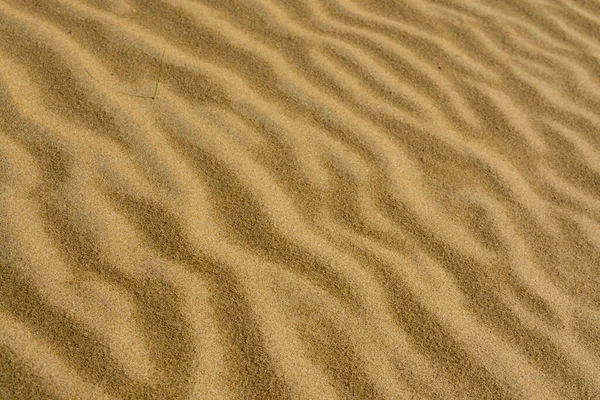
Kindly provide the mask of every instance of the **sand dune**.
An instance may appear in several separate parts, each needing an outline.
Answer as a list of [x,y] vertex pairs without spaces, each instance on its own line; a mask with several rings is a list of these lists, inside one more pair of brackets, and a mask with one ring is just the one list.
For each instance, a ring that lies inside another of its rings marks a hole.
[[290,0],[0,0],[0,399],[600,399],[600,3],[587,0]]

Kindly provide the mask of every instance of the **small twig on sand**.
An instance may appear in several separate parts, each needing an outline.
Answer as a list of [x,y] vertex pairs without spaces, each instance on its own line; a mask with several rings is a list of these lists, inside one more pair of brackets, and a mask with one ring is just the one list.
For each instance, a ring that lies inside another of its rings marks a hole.
[[164,49],[160,60],[159,68],[157,76],[156,81],[154,92],[152,99],[156,99],[158,97],[156,97],[158,89],[160,77],[162,70],[162,68],[164,56],[166,49]]
[[160,78],[162,71],[163,61],[166,49],[163,50],[156,79],[155,84],[154,92],[152,96],[147,96],[134,94],[125,92],[112,88],[104,83],[98,80],[91,74],[89,70],[85,67],[84,68],[86,72],[93,80],[102,85],[120,94],[133,97],[148,99],[153,99],[151,100],[157,99],[157,95]]

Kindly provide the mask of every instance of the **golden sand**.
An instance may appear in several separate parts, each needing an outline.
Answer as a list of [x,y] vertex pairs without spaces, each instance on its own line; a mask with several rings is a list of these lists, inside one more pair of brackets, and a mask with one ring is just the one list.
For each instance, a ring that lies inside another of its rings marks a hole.
[[0,400],[154,399],[179,400],[258,399],[452,399],[600,400],[600,2],[591,0],[0,0]]

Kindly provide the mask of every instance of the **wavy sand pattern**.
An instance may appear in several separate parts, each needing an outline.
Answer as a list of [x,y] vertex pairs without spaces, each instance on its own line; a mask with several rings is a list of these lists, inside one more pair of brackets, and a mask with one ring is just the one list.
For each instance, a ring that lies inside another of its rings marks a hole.
[[[600,2],[585,0],[0,0],[0,399],[600,399]],[[163,51],[158,99],[151,99]]]

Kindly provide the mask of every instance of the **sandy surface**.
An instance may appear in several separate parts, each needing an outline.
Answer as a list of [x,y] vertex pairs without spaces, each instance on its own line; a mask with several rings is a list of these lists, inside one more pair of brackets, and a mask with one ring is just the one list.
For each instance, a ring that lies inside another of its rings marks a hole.
[[499,399],[600,399],[600,2],[587,0],[0,0],[0,400],[144,399]]

